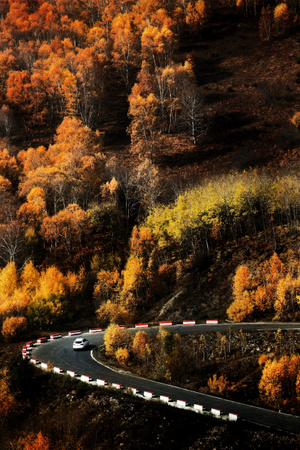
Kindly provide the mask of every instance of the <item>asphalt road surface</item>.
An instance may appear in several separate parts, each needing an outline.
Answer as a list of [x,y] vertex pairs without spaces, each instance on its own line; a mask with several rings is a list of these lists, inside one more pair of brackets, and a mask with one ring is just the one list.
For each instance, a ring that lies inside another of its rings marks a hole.
[[[172,401],[182,400],[186,401],[191,405],[197,404],[202,405],[209,410],[213,408],[220,410],[226,415],[230,413],[237,414],[244,420],[295,434],[300,434],[300,417],[256,407],[225,399],[220,398],[146,379],[123,372],[116,371],[103,365],[92,358],[92,350],[103,344],[105,332],[92,334],[86,333],[81,335],[89,340],[90,345],[88,349],[80,351],[74,351],[72,345],[76,336],[65,336],[61,339],[53,340],[40,344],[35,344],[31,357],[37,359],[41,362],[51,362],[56,367],[61,367],[64,371],[71,370],[80,375],[89,375],[93,380],[102,379],[110,383],[118,383],[126,387],[138,388],[142,392],[147,391],[152,392],[158,397],[162,395],[170,397]],[[257,330],[300,329],[300,324],[268,323],[256,323],[254,324],[222,324],[208,325],[204,324],[190,325],[176,325],[167,327],[170,331],[181,334],[192,333],[202,333],[212,331],[227,331],[230,325],[232,330]],[[143,330],[151,333],[156,333],[158,328],[153,327]],[[136,333],[139,329],[132,329]]]

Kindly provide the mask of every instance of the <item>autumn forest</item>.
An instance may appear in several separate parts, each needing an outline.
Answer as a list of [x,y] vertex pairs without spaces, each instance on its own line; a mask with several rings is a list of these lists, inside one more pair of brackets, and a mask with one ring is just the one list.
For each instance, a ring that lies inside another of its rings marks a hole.
[[[300,273],[299,250],[300,187],[299,166],[300,121],[299,92],[300,75],[299,0],[47,0],[0,0],[0,317],[1,345],[17,342],[34,333],[56,331],[79,322],[111,327],[103,357],[123,367],[128,365],[139,374],[150,373],[161,380],[189,386],[184,368],[193,360],[192,377],[217,355],[224,365],[229,357],[229,336],[218,336],[209,344],[198,336],[192,347],[185,338],[162,332],[152,339],[141,333],[133,337],[115,330],[116,324],[130,325],[140,320],[148,321],[216,318],[235,322],[252,321],[300,321]],[[300,359],[297,346],[280,351],[258,354],[254,366],[259,372],[253,397],[265,404],[296,412],[300,410]],[[220,369],[214,367],[215,374],[205,378],[206,391],[235,398],[249,397],[249,384],[245,390]],[[3,367],[0,382],[0,397],[14,405],[14,398],[9,396],[9,370]],[[271,379],[285,372],[280,400],[276,400]],[[237,335],[237,358],[245,356],[242,335]],[[29,438],[18,449],[32,444]],[[285,387],[293,383],[292,393]],[[192,388],[202,389],[196,381]]]

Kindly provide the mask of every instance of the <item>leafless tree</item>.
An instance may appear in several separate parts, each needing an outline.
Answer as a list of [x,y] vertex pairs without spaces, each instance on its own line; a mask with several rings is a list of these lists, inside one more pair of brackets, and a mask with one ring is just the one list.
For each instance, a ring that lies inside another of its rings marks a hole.
[[23,244],[23,234],[20,226],[18,222],[12,221],[11,223],[5,224],[0,225],[0,259],[6,264],[12,261],[14,262],[17,261],[22,252]]
[[3,105],[0,111],[0,125],[3,130],[4,130],[6,136],[8,137],[12,134],[15,122],[15,119],[11,110],[7,105]]
[[205,114],[204,109],[204,99],[195,85],[188,85],[182,92],[180,97],[181,115],[181,123],[183,127],[188,131],[192,138],[195,145],[198,139],[202,136],[206,134],[208,129],[208,121]]
[[148,211],[154,208],[162,194],[163,189],[163,185],[162,180],[157,169],[150,161],[146,159],[145,161],[138,166],[134,172],[134,175],[137,192],[140,203],[145,211]]

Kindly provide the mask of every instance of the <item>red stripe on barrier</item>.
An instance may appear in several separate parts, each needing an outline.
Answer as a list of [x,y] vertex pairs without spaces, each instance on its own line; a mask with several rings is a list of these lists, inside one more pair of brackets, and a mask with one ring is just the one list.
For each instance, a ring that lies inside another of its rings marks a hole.
[[196,323],[196,321],[192,320],[185,320],[184,322],[183,320],[183,325],[195,325]]
[[101,379],[97,379],[97,384],[103,386],[105,386],[109,383],[105,380]]
[[160,322],[160,326],[172,326],[172,322]]
[[194,409],[204,412],[203,411],[207,410],[206,409],[206,407],[202,405],[198,404],[194,404]]
[[137,324],[136,323],[135,328],[147,328],[148,327],[148,323],[143,323],[141,324]]
[[123,385],[118,383],[112,383],[112,387],[116,388],[117,389],[123,389]]
[[119,329],[124,330],[125,328],[125,326],[121,325],[120,324]]
[[62,338],[62,334],[52,334],[51,336],[50,334],[50,339],[57,339]]
[[27,349],[29,347],[33,347],[34,342],[33,344],[33,342],[30,342],[26,343],[26,345]]
[[130,388],[133,394],[137,394],[140,393],[140,390],[137,388],[130,387],[129,390]]
[[93,329],[89,329],[89,333],[93,333],[102,332],[102,329],[100,328],[91,328]]
[[74,330],[76,331],[71,331],[67,334],[70,336],[76,335],[80,335],[81,333],[81,331],[79,330]]
[[211,412],[213,415],[220,416],[223,414],[222,410],[217,409],[215,408],[211,408]]
[[188,402],[183,400],[177,400],[177,405],[186,406],[188,405]]
[[167,396],[161,395],[160,398],[161,401],[166,402],[170,402],[171,400],[171,398]]
[[81,375],[81,380],[90,381],[92,381],[92,377],[85,375]]
[[42,337],[37,339],[37,343],[41,343],[49,341],[48,340],[48,338],[46,337]]
[[144,391],[144,396],[147,397],[152,398],[154,395],[154,393],[149,391]]

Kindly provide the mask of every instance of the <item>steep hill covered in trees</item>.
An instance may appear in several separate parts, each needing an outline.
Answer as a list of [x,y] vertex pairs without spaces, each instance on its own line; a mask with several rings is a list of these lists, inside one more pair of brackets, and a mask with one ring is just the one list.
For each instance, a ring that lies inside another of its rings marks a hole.
[[[300,79],[299,0],[281,2],[193,0],[34,0],[2,0],[0,7],[0,313],[2,343],[43,330],[57,329],[81,321],[105,326],[112,322],[130,324],[137,320],[183,319],[276,320],[298,320],[300,291],[299,258],[299,85]],[[3,394],[10,405],[10,392],[3,381]],[[8,376],[3,368],[1,381]]]

